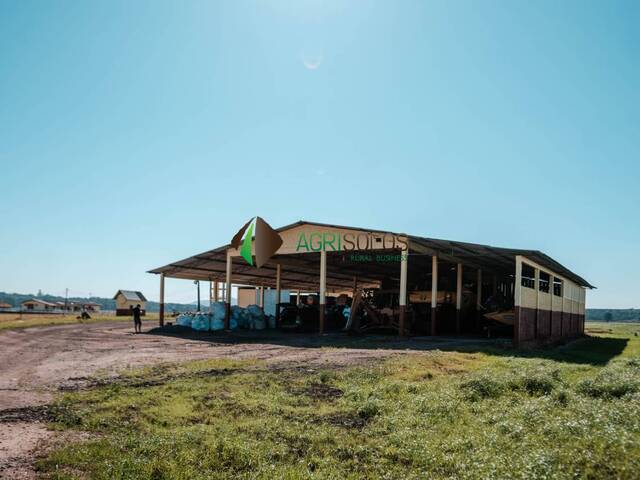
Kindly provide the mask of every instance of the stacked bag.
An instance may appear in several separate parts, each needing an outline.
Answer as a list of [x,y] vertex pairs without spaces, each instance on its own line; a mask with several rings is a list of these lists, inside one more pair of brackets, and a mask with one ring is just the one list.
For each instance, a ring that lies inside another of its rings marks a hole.
[[[225,306],[224,302],[216,302],[211,305],[212,316],[211,323],[211,330],[223,330],[224,328]],[[235,328],[232,324],[230,328]]]
[[209,331],[211,322],[209,314],[202,313],[198,312],[193,317],[191,321],[191,328],[198,331]]
[[231,318],[232,322],[235,321],[240,328],[256,330],[262,330],[266,328],[265,316],[261,308],[256,305],[251,305],[246,308],[235,306],[231,306]]
[[188,327],[190,328],[192,324],[192,316],[188,314],[179,314],[176,320],[176,324],[184,327]]
[[257,305],[250,305],[245,309],[247,320],[247,328],[255,330],[263,330],[266,328],[267,324],[265,315],[262,309]]
[[239,328],[247,328],[248,318],[243,307],[235,306],[231,306],[231,321],[235,321]]
[[[211,313],[180,314],[176,320],[176,324],[185,327],[189,327],[197,331],[224,330],[225,306],[224,302],[216,302],[211,304]],[[275,318],[272,316],[266,316],[261,308],[257,305],[249,305],[246,309],[235,305],[231,307],[230,328],[233,329],[241,328],[253,330],[263,330],[267,328],[275,328]]]

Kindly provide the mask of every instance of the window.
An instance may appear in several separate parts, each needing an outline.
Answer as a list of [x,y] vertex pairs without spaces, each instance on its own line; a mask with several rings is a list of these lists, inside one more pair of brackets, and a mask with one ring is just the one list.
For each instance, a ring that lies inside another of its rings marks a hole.
[[544,271],[540,271],[539,274],[539,291],[546,293],[549,293],[550,287],[550,275]]
[[523,262],[522,267],[522,273],[521,286],[529,288],[535,288],[535,269],[531,266]]
[[563,282],[562,280],[558,278],[554,278],[553,287],[553,294],[556,296],[562,297],[563,295]]

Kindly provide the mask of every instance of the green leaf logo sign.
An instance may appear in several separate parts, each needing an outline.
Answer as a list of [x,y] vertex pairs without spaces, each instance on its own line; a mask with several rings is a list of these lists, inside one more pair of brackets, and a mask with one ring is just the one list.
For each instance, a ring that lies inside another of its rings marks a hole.
[[249,265],[254,266],[254,255],[255,257],[255,266],[260,268],[275,254],[282,244],[283,240],[277,232],[259,216],[249,220],[235,235],[231,241],[232,248],[239,248],[241,256],[246,260]]

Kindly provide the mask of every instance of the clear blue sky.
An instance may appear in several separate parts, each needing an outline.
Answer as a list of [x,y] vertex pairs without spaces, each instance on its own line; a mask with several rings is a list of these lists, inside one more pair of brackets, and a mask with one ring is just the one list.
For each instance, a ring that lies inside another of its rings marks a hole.
[[[0,2],[0,291],[35,292],[111,295],[119,288],[140,289],[157,300],[159,280],[145,270],[224,244],[248,218],[259,214],[275,227],[301,219],[408,232],[419,235],[543,250],[599,287],[587,296],[590,307],[640,307],[640,116],[640,1],[485,1],[275,2],[48,1],[4,0]],[[168,301],[193,301],[194,289],[186,282],[168,281]]]

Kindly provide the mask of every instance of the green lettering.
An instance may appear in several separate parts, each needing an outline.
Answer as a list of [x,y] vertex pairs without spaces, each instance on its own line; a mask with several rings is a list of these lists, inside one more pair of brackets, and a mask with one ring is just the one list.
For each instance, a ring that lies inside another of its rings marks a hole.
[[309,250],[309,246],[306,237],[304,233],[300,233],[298,240],[298,242],[296,248],[296,252],[300,250],[303,246],[306,252],[310,251]]
[[[330,245],[332,251],[339,251],[339,247],[337,250],[334,244],[336,240],[336,234],[334,233],[324,232],[323,235],[323,240],[324,248],[327,252],[328,250],[328,245]],[[328,237],[332,238],[329,242]]]
[[[315,232],[310,234],[309,238],[309,242],[311,246],[311,250],[315,252],[322,250],[323,246],[322,239],[322,235],[319,233]],[[313,241],[314,237],[318,238],[318,242],[317,247],[318,248],[314,247]]]

